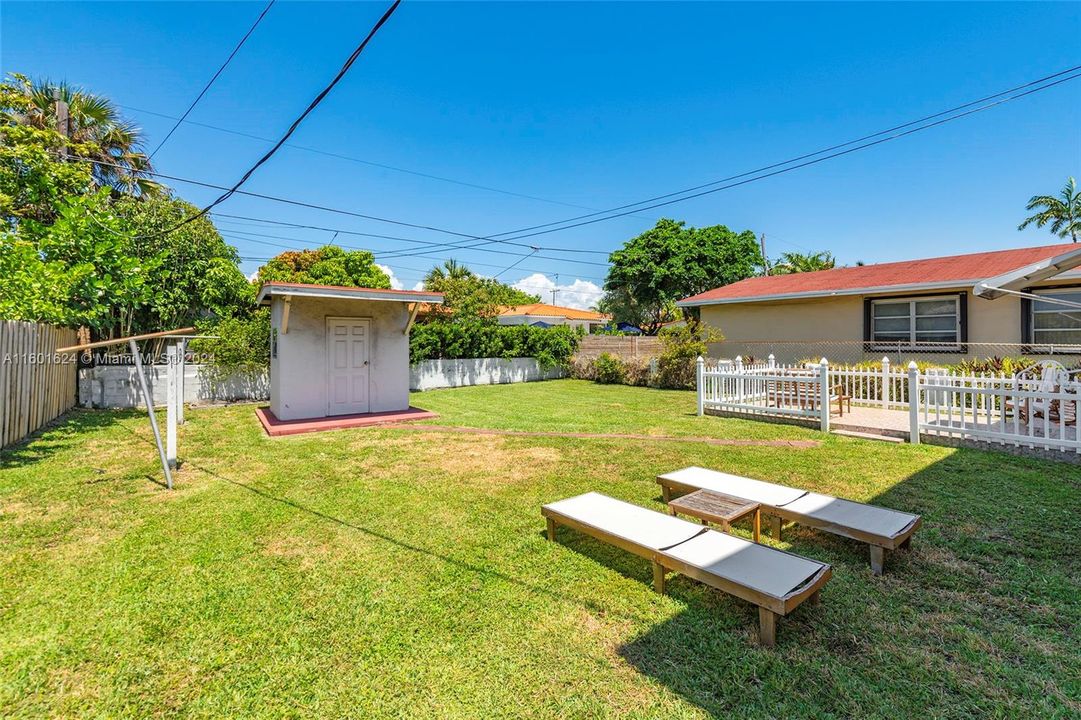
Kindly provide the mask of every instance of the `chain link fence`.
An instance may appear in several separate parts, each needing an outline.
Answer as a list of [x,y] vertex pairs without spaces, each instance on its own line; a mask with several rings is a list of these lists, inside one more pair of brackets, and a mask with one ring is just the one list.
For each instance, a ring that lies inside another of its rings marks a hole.
[[777,364],[795,364],[827,358],[831,364],[854,365],[859,363],[880,361],[886,356],[895,367],[901,367],[911,361],[936,366],[950,366],[966,361],[984,360],[998,358],[1028,358],[1034,361],[1054,359],[1068,368],[1081,367],[1081,345],[1041,345],[1001,342],[970,342],[959,345],[944,345],[929,343],[911,343],[893,344],[858,341],[819,340],[815,341],[724,341],[710,345],[710,355],[715,358],[730,359],[741,356],[745,363],[765,362],[772,353]]

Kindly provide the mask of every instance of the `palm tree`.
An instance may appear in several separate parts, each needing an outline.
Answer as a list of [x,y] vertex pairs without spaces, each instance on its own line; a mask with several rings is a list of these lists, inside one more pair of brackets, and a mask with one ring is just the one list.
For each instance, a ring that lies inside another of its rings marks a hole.
[[1033,196],[1025,208],[1030,211],[1039,208],[1044,208],[1024,221],[1017,229],[1022,230],[1033,223],[1040,228],[1049,223],[1051,232],[1062,238],[1071,237],[1074,243],[1078,243],[1078,236],[1081,231],[1081,197],[1073,177],[1069,177],[1061,192],[1059,197],[1041,195]]
[[426,288],[437,288],[441,283],[451,280],[461,280],[470,278],[476,276],[469,268],[453,259],[447,259],[442,265],[438,265],[432,268],[426,275],[424,279],[424,284]]
[[835,258],[831,253],[823,251],[816,253],[785,253],[775,262],[770,274],[778,275],[834,269],[835,265]]
[[152,169],[149,158],[142,151],[142,132],[136,125],[123,119],[115,105],[105,97],[86,92],[64,83],[55,84],[45,79],[32,83],[26,82],[25,87],[32,109],[19,119],[26,124],[41,128],[57,128],[57,100],[66,103],[68,108],[68,124],[67,133],[72,143],[85,145],[79,152],[92,163],[91,176],[99,186],[110,187],[118,194],[139,195],[161,191],[162,186],[148,177]]

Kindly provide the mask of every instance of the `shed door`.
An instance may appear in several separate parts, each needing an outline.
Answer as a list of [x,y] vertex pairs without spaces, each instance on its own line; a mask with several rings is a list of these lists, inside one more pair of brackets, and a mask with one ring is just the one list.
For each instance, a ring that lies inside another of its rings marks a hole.
[[327,379],[328,415],[352,414],[370,412],[369,395],[370,320],[351,318],[327,318]]

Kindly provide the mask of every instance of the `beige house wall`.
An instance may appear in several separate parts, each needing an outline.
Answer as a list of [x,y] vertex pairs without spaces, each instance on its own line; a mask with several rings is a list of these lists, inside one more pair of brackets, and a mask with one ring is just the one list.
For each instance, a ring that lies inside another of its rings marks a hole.
[[[832,355],[843,363],[882,357],[883,352],[865,353],[863,347],[864,295],[844,295],[834,297],[768,302],[754,302],[707,305],[700,308],[702,321],[725,335],[725,342],[711,345],[710,354],[714,357],[752,356],[762,360],[770,352],[774,352],[779,361],[790,362],[821,355]],[[971,286],[929,292],[945,295],[967,292],[969,356],[1016,354],[1022,351],[1021,299],[1015,296],[1005,296],[990,300],[977,297],[971,291]],[[1069,285],[1081,288],[1081,279],[1046,281],[1035,287]],[[955,362],[963,356],[933,353],[928,359],[945,363]],[[910,297],[929,293],[874,293],[871,297]],[[771,343],[791,343],[790,353],[783,347],[774,348]],[[1008,346],[1003,348],[979,347],[979,343]],[[907,360],[911,354],[901,354],[893,360]]]

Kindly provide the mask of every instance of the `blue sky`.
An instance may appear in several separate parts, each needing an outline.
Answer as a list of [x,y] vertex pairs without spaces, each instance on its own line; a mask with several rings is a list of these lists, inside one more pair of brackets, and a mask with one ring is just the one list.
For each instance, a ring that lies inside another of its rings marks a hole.
[[[1081,4],[875,4],[431,3],[406,1],[339,86],[295,134],[293,144],[348,156],[349,160],[286,147],[244,187],[253,191],[478,235],[549,222],[702,183],[877,131],[1081,63]],[[790,250],[830,250],[844,263],[873,262],[1056,242],[1045,230],[1016,231],[1029,195],[1057,192],[1068,175],[1081,176],[1081,84],[1078,80],[954,123],[826,163],[676,205],[529,240],[547,247],[611,251],[664,216],[766,234],[771,256]],[[151,148],[167,131],[181,114],[258,14],[263,3],[4,3],[0,15],[1,69],[65,80],[109,96],[143,127]],[[274,139],[323,87],[384,8],[384,4],[278,2],[189,120]],[[381,259],[408,288],[438,259],[452,256],[490,275],[522,260],[499,278],[539,291],[559,283],[558,303],[588,305],[605,274],[602,255],[539,252],[552,259],[440,248],[421,256]],[[229,185],[266,149],[267,143],[190,124],[182,126],[154,160],[159,172]],[[238,196],[219,208],[224,213],[441,242],[454,237]],[[221,219],[219,226],[242,253],[246,273],[281,249],[329,241],[333,234]],[[411,246],[407,242],[339,235],[337,242],[385,253]],[[359,160],[545,199],[528,199],[378,167]],[[216,192],[175,182],[178,193],[199,205]]]

